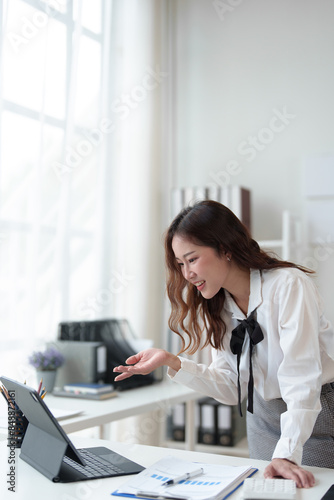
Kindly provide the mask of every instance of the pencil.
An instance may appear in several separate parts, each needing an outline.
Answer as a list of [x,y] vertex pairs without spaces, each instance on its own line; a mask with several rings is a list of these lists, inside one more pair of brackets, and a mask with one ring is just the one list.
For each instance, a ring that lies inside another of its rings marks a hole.
[[41,394],[41,399],[45,399],[44,398],[47,393],[47,391],[44,391],[42,395]]
[[4,386],[2,386],[2,390],[8,402],[12,399],[11,398],[7,390]]
[[15,407],[11,397],[10,396],[8,392],[4,386],[1,387],[1,392],[9,405],[15,410]]
[[0,388],[0,391],[3,396],[6,400],[8,403],[7,396],[6,398],[5,394],[1,386]]
[[41,378],[38,388],[37,392],[38,392],[39,395],[42,387],[43,379]]

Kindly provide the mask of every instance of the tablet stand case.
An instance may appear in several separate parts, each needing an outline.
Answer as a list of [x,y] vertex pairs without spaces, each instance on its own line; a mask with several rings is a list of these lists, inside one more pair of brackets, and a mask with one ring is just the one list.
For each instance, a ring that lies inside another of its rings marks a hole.
[[75,470],[63,463],[63,458],[65,455],[80,464],[85,466],[84,462],[69,439],[48,408],[35,390],[5,377],[0,377],[7,390],[14,394],[13,399],[26,417],[29,422],[21,447],[20,457],[30,465],[54,482],[70,482],[83,479],[81,475],[77,475]]

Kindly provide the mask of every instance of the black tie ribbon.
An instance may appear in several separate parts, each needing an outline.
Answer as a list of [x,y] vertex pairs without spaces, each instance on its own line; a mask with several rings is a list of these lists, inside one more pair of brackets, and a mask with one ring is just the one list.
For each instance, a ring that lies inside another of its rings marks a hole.
[[240,321],[240,324],[235,328],[232,331],[230,346],[232,353],[237,355],[238,385],[238,404],[240,416],[242,416],[241,403],[240,371],[240,361],[244,339],[247,330],[250,339],[249,360],[249,370],[248,393],[248,403],[247,410],[251,413],[253,413],[253,394],[254,384],[252,362],[252,357],[253,347],[264,339],[263,333],[259,324],[254,318],[255,310],[254,310],[247,319]]

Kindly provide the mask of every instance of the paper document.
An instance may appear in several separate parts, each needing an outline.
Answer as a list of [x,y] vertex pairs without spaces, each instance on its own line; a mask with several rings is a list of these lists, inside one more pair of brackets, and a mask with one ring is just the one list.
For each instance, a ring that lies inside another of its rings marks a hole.
[[[253,474],[257,470],[249,466],[231,466],[189,462],[170,456],[162,459],[129,480],[116,491],[111,494],[116,495],[140,498],[177,499],[184,500],[212,500],[224,498],[242,484],[243,480]],[[167,482],[184,474],[191,473],[198,470],[201,467],[204,473],[193,478],[170,485],[163,485]]]
[[[77,410],[69,409],[65,410],[63,409],[54,409],[50,408],[50,410],[54,417],[59,421],[78,416],[84,413],[82,410]],[[8,415],[4,416],[3,417],[0,411],[0,428],[8,429]]]
[[50,410],[53,415],[58,421],[63,420],[68,418],[72,418],[80,415],[83,414],[83,410],[79,410],[67,409],[67,410],[55,408],[50,408]]

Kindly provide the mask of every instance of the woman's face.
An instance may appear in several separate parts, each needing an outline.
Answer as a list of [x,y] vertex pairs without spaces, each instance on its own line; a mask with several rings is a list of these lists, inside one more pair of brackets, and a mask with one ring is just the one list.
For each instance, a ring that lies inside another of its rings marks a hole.
[[198,289],[204,298],[209,299],[215,296],[222,287],[227,288],[230,278],[230,273],[231,267],[226,255],[219,256],[215,250],[210,247],[197,245],[186,239],[179,236],[175,235],[172,241],[172,246],[177,263],[180,265],[184,278]]

